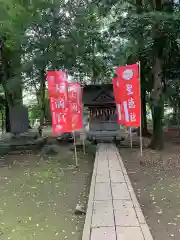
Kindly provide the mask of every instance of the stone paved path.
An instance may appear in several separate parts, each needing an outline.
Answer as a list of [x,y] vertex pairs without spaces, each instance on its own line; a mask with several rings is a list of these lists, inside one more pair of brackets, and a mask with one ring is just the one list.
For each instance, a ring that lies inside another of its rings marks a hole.
[[82,240],[153,240],[140,207],[123,163],[118,150],[114,144],[99,144],[97,149],[90,191],[87,211]]

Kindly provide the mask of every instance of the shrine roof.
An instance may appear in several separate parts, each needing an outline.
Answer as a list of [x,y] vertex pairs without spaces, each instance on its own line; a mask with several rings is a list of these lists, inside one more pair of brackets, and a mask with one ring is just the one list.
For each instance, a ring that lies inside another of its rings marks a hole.
[[87,85],[83,87],[83,102],[85,106],[89,106],[106,105],[113,104],[113,106],[115,102],[114,101],[113,87],[112,84],[99,84],[97,85]]
[[87,91],[92,91],[92,90],[97,88],[100,89],[104,89],[113,90],[113,85],[111,84],[92,84],[90,85],[85,85],[84,84],[83,89]]

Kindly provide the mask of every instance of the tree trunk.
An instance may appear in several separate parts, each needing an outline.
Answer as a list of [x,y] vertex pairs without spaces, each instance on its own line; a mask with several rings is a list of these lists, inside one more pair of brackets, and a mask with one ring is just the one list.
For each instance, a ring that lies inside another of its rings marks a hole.
[[5,126],[6,132],[10,132],[10,121],[9,108],[8,97],[6,88],[6,84],[8,77],[8,72],[7,68],[8,70],[7,64],[8,66],[6,59],[7,54],[4,53],[4,42],[5,41],[1,40],[2,41],[1,43],[0,52],[0,56],[2,63],[1,62],[2,72],[2,83],[1,81],[4,90],[5,96]]
[[164,145],[163,136],[163,126],[162,121],[164,109],[163,102],[162,105],[156,106],[153,107],[153,136],[151,142],[149,146],[151,149],[158,150],[162,150]]
[[46,116],[45,110],[46,112],[45,105],[45,91],[46,87],[45,82],[45,73],[43,68],[40,72],[40,104],[41,112],[40,123],[41,127],[44,123]]
[[[23,103],[23,98],[22,94],[23,90],[22,82],[21,69],[21,56],[22,50],[20,45],[18,49],[11,52],[10,52],[8,57],[5,70],[7,75],[7,80],[12,77],[16,77],[17,79],[16,84],[12,89],[11,87],[10,92],[7,88],[6,90],[9,96],[10,94],[11,96],[11,100],[12,102],[10,106],[21,106]],[[8,63],[10,59],[12,62],[9,66]],[[5,84],[6,86],[6,81]]]
[[33,84],[36,94],[36,99],[39,106],[40,104],[40,102],[39,91],[37,87],[37,84],[35,80],[33,80],[32,84]]
[[[147,114],[146,107],[146,92],[145,79],[141,70],[141,77],[140,75],[141,81],[141,120],[142,136],[146,137],[150,137],[152,135],[148,132],[147,125],[147,121],[146,112]],[[136,10],[137,14],[141,14],[143,9],[143,1],[141,0],[136,0]],[[137,39],[138,47],[138,52],[139,52],[143,44],[143,37],[142,32],[139,32]],[[141,64],[143,63],[143,59],[141,55],[139,54],[138,58]],[[140,135],[140,127],[138,130],[138,135]]]
[[2,133],[4,133],[4,109],[2,109],[1,112],[1,125]]
[[5,99],[5,116],[6,116],[5,120],[5,124],[6,132],[10,132],[11,131],[10,126],[10,120],[9,107],[7,99]]
[[[163,97],[165,85],[164,87],[163,83],[163,70],[162,72],[163,64],[163,51],[164,45],[163,43],[165,39],[163,38],[166,36],[163,36],[158,22],[153,25],[152,30],[152,37],[154,41],[152,52],[154,57],[154,62],[152,67],[153,81],[153,88],[151,92],[152,109],[153,123],[153,136],[151,142],[149,146],[150,148],[159,150],[163,149],[164,142],[163,131],[163,127],[162,120],[164,112],[164,101]],[[166,1],[153,0],[153,6],[154,10],[158,11],[162,10]]]
[[[22,103],[22,86],[20,69],[21,67],[21,53],[20,49],[15,52],[13,52],[10,50],[6,49],[4,43],[7,39],[5,38],[1,47],[0,51],[0,55],[2,62],[2,83],[1,81],[4,90],[5,96],[5,126],[6,132],[10,132],[11,130],[10,117],[10,107],[17,105],[21,105]],[[17,75],[20,80],[19,85],[12,89],[12,91],[9,91],[6,86],[10,77],[14,76]],[[17,70],[18,68],[19,72]]]
[[[151,137],[151,135],[149,131],[148,132],[147,123],[147,119],[146,115],[147,117],[146,104],[146,91],[144,88],[141,92],[141,119],[142,135],[144,137]],[[138,137],[140,134],[140,129],[138,129]]]
[[3,84],[3,87],[5,95],[5,126],[6,132],[10,132],[11,130],[10,115],[10,107],[12,107],[14,102],[13,99],[12,94],[9,94],[7,88],[6,89],[6,84]]
[[141,105],[141,110],[142,108],[141,113],[141,119],[142,131],[142,135],[145,136],[149,136],[149,134],[147,128],[147,120],[146,113],[147,115],[146,106],[146,90],[143,90],[141,96],[141,102],[142,100]]
[[155,56],[155,61],[152,69],[153,73],[154,81],[153,88],[151,94],[152,107],[153,125],[153,136],[151,142],[149,146],[150,148],[155,149],[161,150],[162,149],[164,144],[163,143],[164,140],[163,135],[163,129],[162,120],[164,112],[163,90],[162,77],[162,62],[159,57]]
[[180,136],[180,127],[179,114],[179,103],[177,103],[176,111],[175,115],[176,113],[175,117],[176,116],[177,125],[178,131],[178,136]]
[[140,14],[142,11],[142,0],[136,0],[136,10],[137,14]]

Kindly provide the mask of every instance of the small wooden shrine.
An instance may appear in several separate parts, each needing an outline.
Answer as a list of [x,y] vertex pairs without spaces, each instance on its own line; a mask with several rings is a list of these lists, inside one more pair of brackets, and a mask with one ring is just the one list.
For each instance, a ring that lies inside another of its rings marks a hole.
[[112,84],[105,84],[101,85],[88,85],[84,86],[83,91],[83,105],[89,109],[89,134],[90,134],[92,138],[96,138],[98,134],[99,135],[103,136],[116,137],[117,131],[119,127],[116,122],[116,108],[113,91],[113,87]]

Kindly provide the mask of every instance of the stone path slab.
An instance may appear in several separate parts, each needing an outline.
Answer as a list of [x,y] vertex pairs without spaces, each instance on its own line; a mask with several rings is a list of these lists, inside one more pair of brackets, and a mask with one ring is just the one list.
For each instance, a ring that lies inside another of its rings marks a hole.
[[88,205],[82,240],[131,240],[153,240],[145,219],[138,202],[126,170],[125,168],[118,150],[114,144],[102,144],[97,145],[97,150],[95,160],[93,173],[91,183]]

